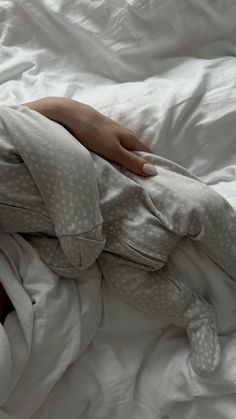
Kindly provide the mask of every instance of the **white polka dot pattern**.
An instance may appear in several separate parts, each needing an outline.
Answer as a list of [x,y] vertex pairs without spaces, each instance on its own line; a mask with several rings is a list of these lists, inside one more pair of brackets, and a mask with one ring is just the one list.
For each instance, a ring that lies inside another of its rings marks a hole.
[[[0,147],[2,151],[0,198],[1,225],[2,231],[28,233],[42,232],[48,235],[47,241],[53,243],[46,246],[39,245],[39,237],[32,237],[32,243],[38,246],[37,250],[45,262],[50,259],[50,267],[61,275],[70,276],[78,276],[78,272],[92,265],[105,246],[105,238],[102,232],[102,223],[103,219],[100,211],[99,198],[94,167],[90,153],[67,131],[60,125],[23,106],[0,107],[1,122],[0,127]],[[55,235],[59,238],[60,246],[54,247]],[[48,256],[49,248],[52,253]],[[44,245],[47,240],[44,236]]]
[[206,301],[198,296],[182,281],[174,267],[169,265],[168,258],[171,252],[181,238],[186,236],[201,243],[208,255],[235,280],[236,278],[236,214],[233,208],[218,194],[182,167],[165,159],[142,152],[135,152],[157,166],[158,175],[146,178],[139,177],[118,165],[107,161],[92,153],[97,173],[101,209],[104,220],[104,230],[107,240],[104,251],[98,258],[100,268],[107,282],[124,300],[151,315],[164,315],[170,319],[172,323],[185,328],[191,344],[191,359],[194,370],[200,374],[212,373],[219,366],[221,353],[218,342],[216,321],[213,307]]
[[199,242],[211,258],[236,280],[236,214],[232,207],[219,195],[182,167],[165,159],[142,152],[135,152],[158,166],[157,176],[145,178],[137,176],[117,164],[109,162],[94,153],[90,153],[61,126],[24,107],[0,108],[0,149],[1,153],[0,166],[1,175],[0,196],[0,225],[3,232],[21,232],[37,250],[45,263],[60,275],[69,277],[78,276],[79,272],[90,266],[96,259],[106,281],[124,300],[151,315],[164,315],[174,324],[185,328],[190,341],[192,365],[196,372],[202,374],[214,372],[220,361],[220,348],[218,343],[214,310],[212,306],[194,293],[182,280],[168,259],[171,252],[181,238],[187,236]]

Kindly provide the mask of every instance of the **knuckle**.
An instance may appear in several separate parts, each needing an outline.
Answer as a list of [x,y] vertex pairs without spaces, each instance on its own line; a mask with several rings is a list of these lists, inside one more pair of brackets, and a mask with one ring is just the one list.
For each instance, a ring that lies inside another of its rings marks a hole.
[[107,142],[107,148],[111,153],[118,152],[120,144],[119,143],[119,142],[113,139]]
[[134,156],[130,156],[129,165],[132,170],[138,173],[142,171],[143,161],[138,158]]

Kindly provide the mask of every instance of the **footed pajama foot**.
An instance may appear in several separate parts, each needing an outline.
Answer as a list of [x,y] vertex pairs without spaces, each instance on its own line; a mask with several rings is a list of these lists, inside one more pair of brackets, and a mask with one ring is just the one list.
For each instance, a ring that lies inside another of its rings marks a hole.
[[186,330],[190,341],[191,349],[191,360],[192,366],[196,373],[203,375],[207,375],[213,373],[219,365],[221,358],[221,349],[219,345],[216,329],[216,320],[213,307],[206,301],[193,294],[193,298],[189,306],[183,314]]
[[[219,365],[221,357],[221,350],[218,341],[216,320],[214,307],[201,297],[195,293],[183,282],[177,269],[173,266],[169,264],[169,266],[165,266],[159,273],[159,291],[160,297],[159,308],[163,313],[170,317],[173,324],[185,328],[190,342],[191,352],[190,356],[193,369],[200,375],[205,375],[213,373]],[[163,294],[162,301],[165,295],[166,303],[161,305],[161,297]]]
[[[191,352],[190,356],[193,368],[198,374],[206,375],[214,372],[219,365],[221,352],[216,331],[216,321],[213,306],[199,296],[182,280],[182,276],[178,270],[170,261],[160,269],[158,271],[148,272],[129,265],[129,260],[126,265],[123,260],[115,255],[109,254],[109,261],[104,251],[104,255],[99,257],[99,266],[109,285],[119,293],[122,299],[137,308],[142,310],[147,314],[156,316],[163,315],[173,324],[180,327],[185,328],[190,342]],[[113,268],[122,261],[126,269],[122,271]],[[124,280],[120,281],[123,275],[125,271],[126,275]],[[144,271],[144,277],[141,275]]]

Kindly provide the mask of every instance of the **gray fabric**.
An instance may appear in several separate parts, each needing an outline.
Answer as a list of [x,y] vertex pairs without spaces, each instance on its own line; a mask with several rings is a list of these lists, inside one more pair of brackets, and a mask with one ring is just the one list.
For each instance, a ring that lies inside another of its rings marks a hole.
[[36,249],[46,264],[58,274],[67,277],[79,277],[80,272],[97,262],[106,281],[124,300],[151,315],[163,315],[168,317],[171,323],[186,328],[191,344],[191,358],[194,369],[200,373],[214,372],[220,361],[220,350],[217,337],[214,310],[212,306],[194,293],[181,279],[174,267],[169,264],[168,257],[181,238],[187,236],[201,243],[208,255],[232,277],[236,278],[236,215],[234,209],[223,198],[181,166],[162,158],[142,152],[136,152],[157,166],[158,174],[153,177],[143,178],[135,175],[122,167],[88,151],[61,126],[22,106],[0,108],[1,125],[0,132],[0,171],[1,175],[0,196],[0,220],[1,232],[20,232]]
[[100,210],[94,165],[89,151],[78,142],[61,126],[45,118],[38,113],[22,106],[4,107],[0,108],[1,128],[1,185],[0,226],[2,232],[44,233],[28,236],[29,241],[35,246],[43,259],[54,271],[61,275],[72,277],[78,276],[79,271],[83,270],[92,265],[104,247],[105,238],[102,232],[102,216]]

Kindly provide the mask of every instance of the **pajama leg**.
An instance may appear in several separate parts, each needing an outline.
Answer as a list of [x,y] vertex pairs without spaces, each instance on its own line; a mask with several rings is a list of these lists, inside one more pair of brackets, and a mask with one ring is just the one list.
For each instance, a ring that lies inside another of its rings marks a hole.
[[[208,186],[200,181],[171,172],[160,172],[156,178],[157,194],[152,196],[153,202],[157,209],[161,198],[161,214],[159,214],[161,223],[166,229],[167,239],[169,234],[173,233],[180,237],[187,236],[201,244],[208,255],[229,275],[236,280],[236,212],[231,206],[223,197]],[[158,242],[158,231],[153,232],[153,241],[157,243],[157,252],[162,244]],[[173,248],[171,241],[166,251],[166,259]],[[154,182],[152,186],[156,186]],[[157,239],[155,238],[156,233]]]
[[[103,227],[107,229],[108,237],[110,233],[109,228],[116,234],[121,236],[134,247],[154,258],[167,262],[168,258],[180,239],[187,236],[201,244],[206,252],[227,274],[236,279],[236,212],[224,198],[185,169],[165,159],[142,152],[135,152],[140,156],[146,158],[156,165],[158,174],[149,178],[143,178],[123,171],[125,175],[119,177],[117,169],[111,168],[106,161],[97,162],[98,167],[105,167],[98,172],[99,188],[101,195],[101,206],[105,222]],[[109,190],[117,191],[109,195]],[[108,183],[108,193],[105,187]]]
[[204,300],[200,298],[180,279],[179,274],[169,263],[158,271],[149,272],[148,270],[140,268],[140,265],[133,263],[129,260],[114,254],[103,252],[98,259],[98,263],[101,270],[108,285],[119,294],[121,298],[130,304],[150,315],[157,316],[162,315],[169,319],[172,324],[185,328],[190,341],[191,351],[191,359],[192,365],[195,371],[200,374],[207,374],[213,372],[219,364],[221,352],[216,331],[216,321],[213,307]]
[[103,249],[105,241],[102,230],[103,219],[100,210],[98,189],[93,162],[89,151],[81,144],[66,130],[62,126],[23,106],[0,108],[0,173],[1,177],[0,194],[0,230],[7,232],[34,233],[27,237],[43,259],[55,273],[67,277],[77,277],[95,262],[97,256]]
[[[197,241],[203,245],[207,254],[233,279],[236,280],[236,213],[229,203],[214,191],[212,189],[210,200],[208,191],[201,199],[195,216],[196,230],[191,238]],[[200,228],[196,227],[200,224]]]

